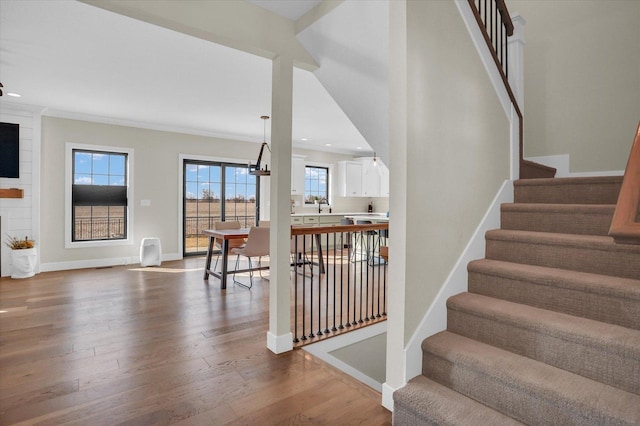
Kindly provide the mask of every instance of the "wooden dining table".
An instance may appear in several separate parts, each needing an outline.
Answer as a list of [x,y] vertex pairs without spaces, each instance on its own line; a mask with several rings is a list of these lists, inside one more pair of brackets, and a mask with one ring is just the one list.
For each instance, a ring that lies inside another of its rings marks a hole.
[[[229,273],[249,272],[247,271],[269,269],[269,266],[258,267],[246,269],[228,270],[229,241],[235,239],[246,239],[249,234],[250,228],[242,228],[238,229],[203,230],[203,234],[209,237],[205,268],[204,271],[204,279],[207,280],[211,275],[221,280],[221,289],[226,289],[227,285],[227,277]],[[211,269],[211,262],[214,250],[214,245],[216,239],[222,240],[221,256],[222,265],[220,273]]]
[[[269,266],[258,267],[248,269],[228,270],[229,241],[235,239],[246,239],[249,234],[250,228],[241,228],[239,229],[203,230],[203,234],[209,238],[206,260],[204,271],[204,279],[207,281],[210,275],[220,279],[221,283],[221,289],[226,289],[227,285],[227,276],[231,273],[235,273],[269,269]],[[220,272],[211,269],[211,262],[214,250],[215,239],[222,240],[221,254],[222,268]],[[325,273],[324,259],[321,244],[320,235],[315,235],[319,259],[319,265],[321,273]]]

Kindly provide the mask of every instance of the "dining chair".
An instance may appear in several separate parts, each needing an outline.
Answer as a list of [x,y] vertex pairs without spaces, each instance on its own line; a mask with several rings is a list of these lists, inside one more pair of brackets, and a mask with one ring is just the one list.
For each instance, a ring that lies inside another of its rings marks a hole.
[[270,227],[270,220],[260,220],[258,226],[261,227]]
[[[253,283],[253,272],[254,268],[252,262],[252,258],[258,257],[258,268],[261,267],[261,257],[269,255],[270,233],[270,227],[255,227],[255,226],[250,229],[247,239],[246,244],[242,247],[232,249],[231,253],[237,255],[234,269],[237,270],[239,265],[240,256],[245,256],[248,260],[250,277],[248,285],[236,280],[236,274],[234,271],[233,278],[234,283],[250,289]],[[260,276],[262,279],[262,273],[260,269]]]
[[[238,221],[215,221],[214,224],[214,230],[233,229],[241,229],[241,223]],[[238,248],[243,247],[245,243],[245,239],[232,239],[228,241],[230,251],[234,248]],[[214,267],[214,271],[216,270],[218,262],[220,258],[223,243],[222,239],[216,238],[214,244],[215,247],[218,251],[218,255]]]

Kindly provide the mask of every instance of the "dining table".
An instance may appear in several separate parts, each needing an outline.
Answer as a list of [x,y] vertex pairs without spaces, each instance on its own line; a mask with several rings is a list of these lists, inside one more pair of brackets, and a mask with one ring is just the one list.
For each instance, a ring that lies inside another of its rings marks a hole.
[[[249,234],[250,228],[241,228],[239,229],[202,230],[203,234],[209,238],[206,260],[204,271],[204,279],[207,281],[210,275],[220,279],[221,283],[221,289],[227,289],[227,278],[228,274],[233,273],[248,272],[248,271],[269,269],[269,266],[255,267],[253,268],[228,270],[229,245],[229,241],[236,239],[246,239]],[[216,239],[222,240],[221,255],[221,271],[219,272],[211,269],[211,262],[214,251],[214,244]]]

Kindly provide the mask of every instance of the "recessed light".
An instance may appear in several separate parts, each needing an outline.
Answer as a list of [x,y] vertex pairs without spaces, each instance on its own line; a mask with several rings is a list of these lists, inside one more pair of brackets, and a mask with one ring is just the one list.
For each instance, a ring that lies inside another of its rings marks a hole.
[[17,97],[17,98],[21,97],[21,95],[16,93],[12,93],[10,92],[6,94],[8,95],[6,96]]
[[328,143],[326,143],[325,146],[332,146],[332,144]]
[[307,138],[301,138],[301,141],[306,141],[309,139]]
[[360,150],[363,148],[360,146],[359,146],[355,149]]

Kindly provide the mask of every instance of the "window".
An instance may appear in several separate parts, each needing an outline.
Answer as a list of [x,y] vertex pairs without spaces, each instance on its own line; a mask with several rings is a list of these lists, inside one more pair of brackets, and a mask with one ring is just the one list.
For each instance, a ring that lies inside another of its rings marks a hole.
[[328,167],[309,166],[305,166],[305,204],[324,203],[328,203],[329,197],[328,189],[329,185],[328,179],[329,177],[329,171]]
[[249,170],[246,164],[241,164],[213,161],[185,160],[183,164],[184,169],[183,206],[184,215],[183,234],[183,250],[185,255],[199,254],[206,253],[208,240],[201,232],[206,229],[213,229],[215,221],[239,221],[243,227],[248,227],[257,223],[258,208],[259,180],[253,175],[249,175]]
[[103,151],[82,149],[72,149],[71,153],[72,165],[71,204],[71,242],[126,240],[128,236],[128,152]]

